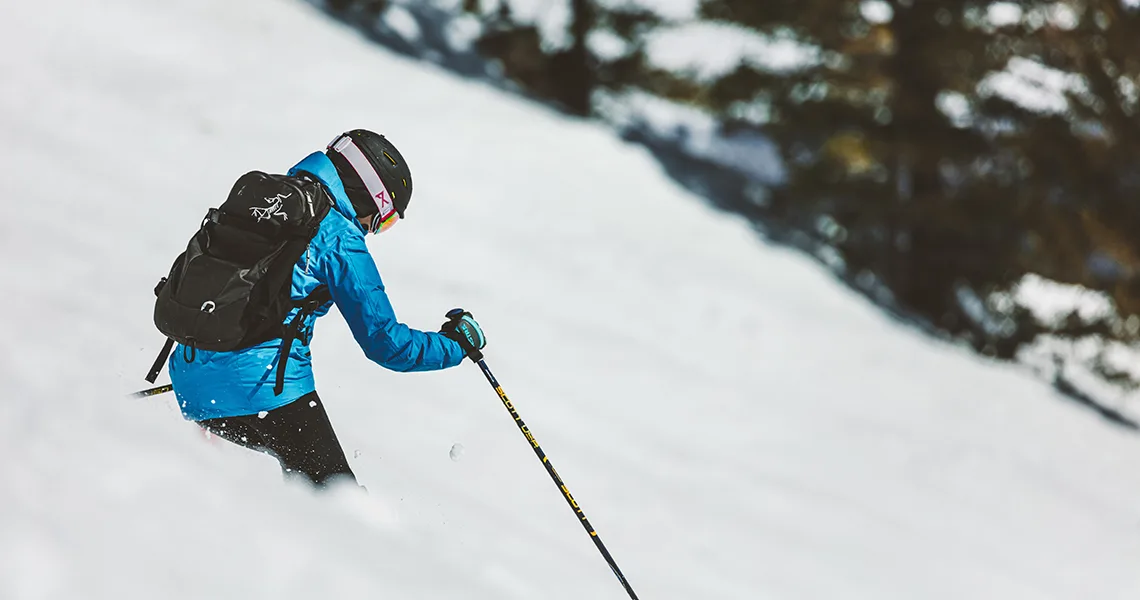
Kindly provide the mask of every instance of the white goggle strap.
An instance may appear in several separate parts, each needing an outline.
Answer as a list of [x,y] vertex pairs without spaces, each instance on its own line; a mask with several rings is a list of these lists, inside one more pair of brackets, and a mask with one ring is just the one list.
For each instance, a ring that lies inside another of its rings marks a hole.
[[379,210],[378,214],[372,219],[377,224],[390,216],[395,211],[394,204],[390,195],[376,171],[363,153],[350,136],[344,135],[333,142],[330,148],[343,156],[352,167],[363,182],[366,188]]

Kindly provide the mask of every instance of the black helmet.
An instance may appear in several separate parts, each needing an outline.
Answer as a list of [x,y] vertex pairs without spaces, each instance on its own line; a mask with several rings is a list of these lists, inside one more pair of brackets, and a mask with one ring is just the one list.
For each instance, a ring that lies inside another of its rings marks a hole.
[[[395,146],[382,135],[363,129],[356,129],[340,135],[329,144],[325,152],[336,168],[351,202],[360,217],[384,212],[384,205],[388,201],[382,196],[385,190],[389,196],[394,210],[402,220],[412,193],[412,179],[408,166]],[[375,189],[376,178],[382,184],[383,190]]]

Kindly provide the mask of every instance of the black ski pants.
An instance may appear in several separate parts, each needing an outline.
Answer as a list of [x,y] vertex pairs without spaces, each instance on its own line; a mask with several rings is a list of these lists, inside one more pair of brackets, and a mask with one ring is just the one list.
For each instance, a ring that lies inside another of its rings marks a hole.
[[321,401],[315,391],[289,404],[267,412],[264,416],[254,415],[221,418],[199,421],[198,424],[211,433],[236,444],[272,455],[278,460],[286,476],[303,475],[316,486],[323,487],[333,478],[344,477],[355,483],[355,478]]

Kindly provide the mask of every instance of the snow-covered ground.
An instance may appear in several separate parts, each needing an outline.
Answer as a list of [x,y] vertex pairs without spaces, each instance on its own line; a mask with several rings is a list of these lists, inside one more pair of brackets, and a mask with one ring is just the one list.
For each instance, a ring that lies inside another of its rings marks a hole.
[[319,387],[368,497],[344,490],[324,497],[282,482],[271,459],[201,438],[167,399],[128,399],[162,341],[150,322],[153,286],[205,213],[246,169],[282,170],[344,129],[361,126],[387,132],[413,164],[417,193],[406,222],[371,243],[399,313],[410,324],[431,329],[457,303],[472,310],[489,331],[489,363],[641,596],[649,599],[1132,599],[1140,593],[1140,440],[1063,401],[1018,369],[990,364],[893,323],[803,255],[763,245],[739,219],[712,212],[673,184],[644,150],[621,142],[603,125],[580,122],[375,48],[296,0],[61,0],[0,4],[0,158],[2,314],[6,316],[0,353],[0,598],[313,598],[618,599],[625,595],[475,367],[408,376],[369,366],[336,315],[322,320],[314,348]]

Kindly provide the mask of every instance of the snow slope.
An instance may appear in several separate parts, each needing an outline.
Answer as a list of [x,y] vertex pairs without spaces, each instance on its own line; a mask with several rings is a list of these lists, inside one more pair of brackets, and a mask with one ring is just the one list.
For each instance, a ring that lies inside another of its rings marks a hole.
[[341,130],[361,126],[387,132],[413,164],[417,190],[408,221],[371,243],[399,313],[410,324],[433,329],[447,309],[461,303],[476,314],[489,332],[488,362],[643,599],[1136,598],[1140,590],[1140,441],[1057,399],[1045,386],[900,327],[837,284],[809,259],[760,243],[740,220],[713,213],[671,183],[644,151],[620,142],[602,126],[576,121],[377,49],[295,0],[59,0],[0,3],[0,148],[4,218],[0,220],[0,312],[6,316],[0,357],[0,598],[313,598],[618,599],[624,594],[479,373],[471,365],[439,374],[399,375],[369,366],[336,315],[322,320],[314,350],[319,387],[368,497],[345,490],[323,497],[282,482],[271,459],[201,438],[166,399],[128,400],[161,342],[150,322],[151,289],[203,215],[246,169],[282,170]]

